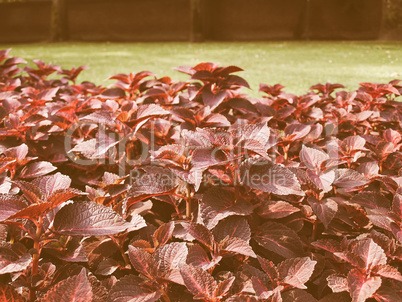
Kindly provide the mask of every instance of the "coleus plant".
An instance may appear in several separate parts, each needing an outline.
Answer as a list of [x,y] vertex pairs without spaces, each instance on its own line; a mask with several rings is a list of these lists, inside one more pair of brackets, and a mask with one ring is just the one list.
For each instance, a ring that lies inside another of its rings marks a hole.
[[399,79],[385,84],[362,83],[357,91],[344,91],[342,84],[316,84],[304,95],[287,94],[282,85],[260,84],[261,98],[251,98],[241,90],[250,87],[243,78],[234,74],[243,70],[236,66],[223,67],[213,63],[201,63],[193,67],[177,67],[190,76],[187,81],[177,82],[168,77],[159,77],[148,71],[114,75],[109,79],[117,81],[108,87],[77,81],[86,66],[68,69],[37,60],[28,68],[24,59],[9,57],[10,50],[1,50],[0,59],[0,300],[9,301],[239,301],[315,301],[390,302],[402,300],[402,209],[401,104],[398,100],[402,90]]

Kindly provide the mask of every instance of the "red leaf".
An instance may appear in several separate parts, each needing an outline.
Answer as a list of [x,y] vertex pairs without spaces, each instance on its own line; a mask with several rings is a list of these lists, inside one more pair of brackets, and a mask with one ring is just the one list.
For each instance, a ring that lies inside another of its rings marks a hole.
[[304,137],[310,132],[311,128],[311,126],[302,124],[289,124],[285,127],[284,132],[286,140],[291,141],[295,141],[300,139]]
[[311,245],[315,246],[315,247],[323,249],[331,253],[342,252],[343,249],[342,248],[341,244],[337,241],[333,239],[321,239],[311,243]]
[[175,242],[165,245],[161,248],[157,249],[153,255],[154,258],[158,263],[157,267],[160,274],[166,273],[170,270],[174,269],[178,269],[179,264],[187,262],[186,261],[188,250],[185,242]]
[[266,84],[260,83],[259,88],[259,92],[263,92],[269,95],[273,96],[277,96],[281,94],[283,92],[281,91],[284,87],[285,89],[285,86],[278,84],[273,85],[271,86]]
[[195,73],[195,69],[194,71],[193,67],[189,66],[177,66],[179,67],[174,67],[173,69],[183,73],[185,73],[189,75],[191,75]]
[[352,248],[352,252],[360,257],[363,261],[365,265],[364,270],[368,271],[379,265],[385,265],[387,262],[387,258],[385,254],[383,249],[371,239],[363,239],[355,243]]
[[142,284],[143,280],[136,276],[132,275],[128,275],[121,278],[117,282],[110,291],[107,301],[114,302],[125,302],[129,301],[136,302],[154,302],[158,301],[162,294],[160,291],[152,287],[148,287]]
[[277,283],[277,282],[279,278],[279,273],[276,267],[273,262],[270,261],[259,256],[257,256],[257,258],[262,268],[268,277],[272,285],[278,284]]
[[344,261],[345,261],[351,264],[356,267],[364,268],[365,265],[363,260],[357,255],[351,252],[347,251],[343,252],[338,252],[334,253],[334,256],[338,257]]
[[399,132],[392,129],[387,129],[383,132],[383,136],[386,141],[389,142],[393,143],[395,147],[399,142],[400,142],[402,138],[400,133]]
[[212,234],[206,227],[202,225],[197,223],[192,222],[190,223],[182,223],[182,225],[189,235],[190,235],[195,239],[206,246],[209,250],[213,250],[214,242],[214,238]]
[[360,122],[368,119],[374,112],[372,111],[364,111],[357,113],[354,115],[350,115],[352,116],[352,120],[355,121],[356,121]]
[[227,163],[229,159],[226,153],[215,146],[210,146],[212,147],[207,147],[197,148],[192,152],[191,158],[192,164],[194,169],[206,169],[206,168]]
[[53,225],[54,231],[60,234],[69,235],[110,235],[125,231],[132,226],[129,223],[123,220],[118,214],[108,207],[92,202],[77,202],[75,203],[66,205],[60,210],[56,214]]
[[25,270],[31,263],[32,258],[31,254],[27,253],[17,253],[12,247],[4,246],[0,246],[0,275],[3,274],[18,272]]
[[[308,135],[302,140],[306,142],[312,142],[319,139],[320,138],[322,133],[323,133],[324,127],[320,124],[316,124],[311,126],[311,129]],[[314,107],[309,109],[309,111],[308,116],[311,118],[316,120],[323,119],[323,111],[319,108]]]
[[215,298],[216,296],[217,298],[226,296],[226,295],[229,291],[235,280],[235,276],[231,277],[230,278],[220,282],[214,294]]
[[349,290],[347,278],[334,274],[333,275],[329,275],[326,279],[328,283],[328,285],[332,290],[335,293],[346,291],[348,291]]
[[200,204],[200,214],[203,221],[205,225],[208,229],[211,229],[217,225],[219,221],[229,216],[236,215],[248,215],[252,213],[253,205],[243,199],[236,199],[234,194],[232,191],[219,187],[211,187],[204,195]]
[[170,239],[172,237],[175,225],[173,221],[169,221],[171,222],[164,224],[157,229],[154,233],[152,237],[153,237],[154,245],[156,247],[165,245]]
[[96,135],[96,144],[95,148],[94,153],[89,156],[90,159],[96,159],[100,158],[102,159],[106,157],[109,150],[120,142],[121,138],[117,133],[111,132],[99,131]]
[[72,81],[75,82],[76,79],[80,73],[84,70],[85,70],[89,68],[86,66],[80,66],[77,68],[73,67],[73,68],[69,70],[68,69],[64,69],[61,71],[57,73],[59,74],[66,75],[67,78]]
[[170,112],[164,109],[158,105],[154,104],[150,104],[146,105],[143,105],[139,106],[136,114],[136,118],[138,119],[142,119],[155,116],[168,115],[170,115]]
[[127,193],[127,207],[138,201],[154,196],[168,194],[170,193],[178,186],[179,182],[178,178],[174,175],[170,169],[161,167],[153,166],[145,166],[140,169],[132,170],[130,174],[132,183],[131,187]]
[[227,92],[224,90],[214,93],[209,90],[205,89],[202,94],[204,104],[212,109],[216,108],[226,97],[227,96]]
[[365,191],[353,196],[352,201],[353,202],[363,206],[366,208],[389,208],[390,206],[390,202],[381,192],[371,191]]
[[366,142],[367,141],[363,138],[357,135],[358,136],[350,136],[346,138],[343,140],[341,145],[342,149],[349,153],[352,151],[363,150],[367,150],[364,146]]
[[285,119],[286,118],[292,114],[292,113],[296,111],[296,108],[292,106],[285,106],[283,107],[277,111],[274,117],[279,120]]
[[301,241],[296,232],[290,229],[284,225],[279,223],[273,222],[267,222],[260,226],[254,237],[257,242],[258,243],[265,248],[278,254],[286,258],[293,258],[303,254],[303,245]]
[[381,277],[375,277],[367,278],[365,274],[361,272],[357,269],[353,269],[349,272],[347,280],[350,293],[353,302],[364,302],[374,294],[378,290],[381,285]]
[[310,148],[303,145],[301,150],[299,154],[300,159],[308,169],[315,170],[320,168],[322,163],[327,160],[329,159],[329,155],[320,150],[314,148]]
[[330,191],[332,189],[332,185],[335,179],[335,173],[333,170],[327,171],[317,174],[313,171],[311,170],[307,170],[307,174],[310,179],[312,182],[314,184],[325,193]]
[[383,208],[379,208],[377,209],[366,209],[367,214],[367,218],[376,226],[377,226],[386,230],[392,231],[391,225],[391,221],[388,217],[389,210]]
[[402,195],[400,194],[395,194],[392,205],[392,210],[394,214],[402,220]]
[[402,282],[402,275],[398,270],[398,269],[392,266],[388,265],[384,264],[386,265],[379,265],[374,268],[373,272],[378,275],[382,277],[393,279],[398,281]]
[[190,265],[182,264],[180,267],[180,272],[183,278],[184,283],[189,292],[196,296],[200,297],[204,297],[204,299],[210,299],[214,297],[214,294],[217,288],[217,283],[209,273],[199,268]]
[[220,221],[217,226],[213,230],[213,234],[216,241],[219,242],[229,236],[229,238],[237,238],[241,239],[246,242],[249,242],[251,237],[251,230],[246,218],[237,216],[232,216]]
[[0,158],[0,173],[6,170],[7,169],[11,169],[9,168],[13,166],[12,165],[17,163],[17,160],[15,158],[9,157],[2,157],[4,158]]
[[59,89],[59,87],[55,87],[57,88],[52,88],[44,90],[41,91],[36,97],[37,100],[51,101],[56,95]]
[[282,166],[263,159],[252,160],[254,159],[245,161],[241,167],[241,178],[242,182],[252,188],[267,192],[273,193],[279,195],[287,195],[291,194],[304,196],[305,194],[301,189],[298,181],[295,175],[288,169]]
[[380,142],[376,147],[375,151],[381,159],[385,159],[388,155],[394,152],[395,147],[392,143],[388,142]]
[[228,240],[224,240],[222,244],[220,246],[222,250],[226,252],[230,252],[239,254],[255,258],[257,257],[256,255],[249,244],[245,241],[239,238],[229,238]]
[[38,162],[34,162],[29,164],[23,168],[19,174],[19,177],[23,179],[40,177],[51,172],[58,169],[49,162],[45,161],[40,161]]
[[[382,285],[380,288],[375,294],[375,297],[377,301],[385,302],[389,302],[402,301],[402,294],[400,290],[398,290],[398,287]],[[340,301],[336,301],[334,302],[338,302]]]
[[227,105],[232,108],[246,113],[249,112],[258,113],[258,112],[254,104],[253,104],[248,100],[244,98],[232,98],[228,100]]
[[214,146],[210,146],[212,147],[208,147],[196,148],[193,152],[191,157],[192,163],[194,168],[199,169],[206,169],[206,168],[227,163],[229,160],[225,152]]
[[258,299],[263,300],[267,299],[273,295],[273,291],[268,289],[264,282],[257,277],[256,276],[252,276],[251,279],[253,288]]
[[337,175],[337,176],[334,182],[334,185],[341,188],[351,188],[363,186],[369,182],[363,175],[354,170],[350,169],[338,169],[337,171],[336,169]]
[[129,258],[133,268],[151,280],[155,278],[157,274],[157,264],[152,255],[141,248],[137,248],[130,245],[129,248]]
[[290,289],[292,290],[284,291],[282,294],[282,296],[283,302],[317,302],[317,299],[316,299],[308,292],[304,290],[298,289]]
[[129,216],[131,216],[131,221],[130,219],[128,230],[127,228],[126,232],[130,232],[138,230],[147,226],[147,225],[143,217],[140,215],[133,213]]
[[216,69],[220,76],[226,76],[230,74],[235,72],[244,71],[243,69],[237,66],[231,65],[230,66],[222,67],[220,67]]
[[361,164],[357,167],[356,171],[364,175],[365,177],[370,179],[371,178],[378,176],[379,172],[379,167],[377,163],[377,162],[372,161],[374,162],[366,162]]
[[62,189],[55,192],[47,198],[47,202],[53,203],[52,204],[52,208],[54,208],[60,205],[66,201],[74,197],[84,194],[84,193],[78,190],[69,188],[70,189]]
[[259,208],[258,215],[266,219],[278,219],[286,217],[300,211],[300,209],[296,207],[295,207],[289,203],[284,201],[265,201],[263,205]]
[[351,300],[350,296],[348,292],[344,292],[340,293],[332,293],[320,299],[319,302],[351,302]]
[[32,181],[32,184],[36,185],[43,193],[46,197],[57,191],[61,189],[67,189],[70,187],[71,181],[70,177],[65,175],[63,175],[59,172],[57,173],[52,175],[46,176],[36,179]]
[[224,115],[220,114],[211,114],[204,118],[203,122],[205,126],[212,127],[228,127],[231,125],[227,118]]
[[25,218],[34,221],[40,216],[46,213],[51,209],[52,205],[52,204],[48,202],[44,202],[46,203],[32,204],[18,212],[8,217],[8,220],[15,219],[21,219]]
[[229,75],[226,81],[228,85],[238,86],[245,87],[250,89],[250,87],[247,81],[241,77],[236,75]]
[[129,301],[136,302],[154,302],[158,301],[162,294],[161,292],[156,289],[148,287],[142,284],[143,280],[137,276],[131,275],[126,275],[118,280],[116,284],[112,288],[109,294],[107,301],[120,302],[125,302]]
[[107,258],[107,259],[101,261],[98,266],[95,272],[96,276],[97,275],[107,276],[113,274],[119,267],[120,266],[118,262],[115,260],[111,258]]
[[312,208],[314,212],[322,223],[324,224],[325,228],[328,228],[328,226],[332,220],[336,215],[338,210],[338,206],[337,202],[330,198],[326,198],[320,201],[312,197],[308,197],[308,202]]
[[207,253],[200,245],[196,244],[191,246],[190,246],[188,250],[187,263],[192,265],[203,269],[206,270],[214,266],[220,259],[218,257],[218,260],[211,261],[210,258]]
[[82,268],[81,272],[77,275],[66,279],[58,283],[45,294],[41,301],[46,302],[52,302],[56,301],[65,302],[72,302],[70,301],[79,302],[86,302],[91,301],[93,296],[92,289],[91,285],[87,277],[86,270],[85,268]]
[[18,186],[24,195],[24,196],[30,203],[34,204],[40,202],[42,199],[42,193],[40,189],[35,185],[34,184],[23,181],[13,181],[13,183]]
[[18,196],[10,194],[0,194],[0,221],[6,220],[9,217],[15,214],[28,206],[26,203],[23,199]]
[[[204,69],[198,70],[192,75],[191,80],[200,80],[204,82],[204,83],[211,82],[214,80],[212,70],[215,68],[211,66],[207,68],[209,69]],[[196,69],[195,67],[194,69]]]
[[7,157],[11,157],[16,159],[18,163],[19,162],[23,162],[28,154],[28,147],[26,144],[22,144],[20,145],[15,147],[9,148],[2,153]]
[[1,284],[0,282],[0,301],[11,302],[25,302],[25,299],[19,294],[11,287],[5,284]]
[[308,288],[304,284],[309,280],[314,270],[314,268],[317,263],[317,261],[312,260],[308,257],[304,257],[302,258],[298,258],[288,259],[280,263],[277,267],[279,273],[279,277],[283,283],[286,283],[295,287],[303,289]]
[[87,140],[81,142],[76,145],[70,150],[67,152],[77,152],[81,153],[81,155],[85,156],[85,157],[90,159],[95,158],[95,157],[97,150],[97,139],[95,138]]
[[[0,62],[4,62],[2,61],[6,59],[6,58],[10,58],[9,57],[8,55],[11,50],[11,48],[6,49],[0,50]],[[4,66],[4,63],[3,64]]]
[[321,84],[317,84],[310,87],[310,90],[317,90],[325,96],[329,96],[334,90],[341,88],[346,88],[341,84],[334,84],[327,82],[325,85]]
[[80,120],[87,121],[91,121],[97,124],[104,125],[113,126],[117,124],[116,118],[114,113],[107,111],[96,111],[92,113],[81,118],[80,119]]
[[[281,291],[285,288],[284,287],[283,285],[280,285],[275,288],[274,287],[273,293],[271,299],[272,302],[283,302]],[[291,301],[293,302],[293,300]]]

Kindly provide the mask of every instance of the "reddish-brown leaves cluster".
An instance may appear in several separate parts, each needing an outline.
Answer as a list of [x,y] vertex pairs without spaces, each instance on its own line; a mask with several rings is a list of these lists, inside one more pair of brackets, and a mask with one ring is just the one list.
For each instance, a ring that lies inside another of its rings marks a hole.
[[362,83],[358,91],[346,92],[340,84],[315,84],[307,94],[298,96],[284,92],[281,85],[261,85],[262,98],[252,98],[241,92],[248,84],[244,79],[233,74],[242,70],[236,66],[223,67],[210,63],[176,69],[190,76],[187,82],[175,82],[168,77],[158,78],[151,72],[120,74],[110,77],[118,82],[110,87],[97,86],[91,82],[76,83],[77,76],[86,66],[67,70],[35,59],[36,67],[20,67],[26,61],[8,56],[9,50],[2,50],[0,57],[0,301],[194,301],[238,301],[307,302],[374,301],[394,302],[402,300],[402,178],[401,133],[402,107],[397,98],[402,92],[398,79],[387,84]]

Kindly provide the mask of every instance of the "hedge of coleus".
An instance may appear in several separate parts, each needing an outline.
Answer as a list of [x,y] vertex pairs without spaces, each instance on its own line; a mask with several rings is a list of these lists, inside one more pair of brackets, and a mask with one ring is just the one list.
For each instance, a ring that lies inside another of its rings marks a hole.
[[249,84],[235,73],[242,70],[234,66],[223,67],[210,63],[176,69],[189,75],[188,82],[176,82],[167,77],[159,78],[150,72],[114,75],[110,79],[117,81],[110,87],[97,86],[89,82],[76,83],[76,78],[85,66],[68,70],[35,59],[36,68],[22,67],[26,62],[22,59],[9,56],[9,50],[2,50],[0,57],[0,301],[7,301],[240,301],[329,302],[402,301],[402,180],[401,133],[402,107],[398,100],[402,87],[397,80],[384,84],[362,83],[357,91],[345,92],[340,84],[314,85],[307,94],[298,96],[284,92],[281,85],[260,85],[261,98],[251,98],[241,90]]

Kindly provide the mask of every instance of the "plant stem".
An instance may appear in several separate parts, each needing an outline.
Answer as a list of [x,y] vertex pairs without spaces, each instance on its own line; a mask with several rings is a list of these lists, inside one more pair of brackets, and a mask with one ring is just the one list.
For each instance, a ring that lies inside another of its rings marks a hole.
[[318,224],[318,220],[315,220],[313,224],[312,234],[310,244],[308,249],[308,253],[312,252],[311,251],[311,243],[315,241],[316,240],[316,236]]
[[290,143],[289,145],[285,145],[283,146],[284,156],[284,160],[287,161],[288,159],[288,154],[290,147]]
[[186,218],[190,220],[192,219],[192,211],[191,196],[191,192],[190,187],[191,186],[187,185],[186,199]]
[[165,290],[162,288],[161,289],[162,295],[163,295],[162,297],[165,302],[171,302],[170,298],[169,297]]
[[[40,242],[42,234],[42,229],[43,221],[42,216],[39,216],[36,226],[37,227],[36,232],[34,239],[34,248],[36,252],[33,256],[32,262],[31,277],[37,274],[38,270],[40,255],[41,250],[40,249]],[[36,291],[35,289],[31,287],[29,297],[30,295],[30,301],[33,302],[36,300]]]
[[130,261],[127,255],[122,247],[123,246],[118,245],[118,247],[119,249],[125,264],[125,266],[128,266],[130,263]]
[[382,174],[383,172],[383,160],[381,160],[379,164],[379,174]]
[[130,265],[130,261],[122,246],[122,245],[124,242],[124,240],[122,240],[113,236],[109,236],[118,248],[121,254],[124,261],[125,265],[126,266]]
[[190,220],[191,220],[191,215],[192,211],[191,204],[191,200],[187,199],[186,200],[186,218]]

